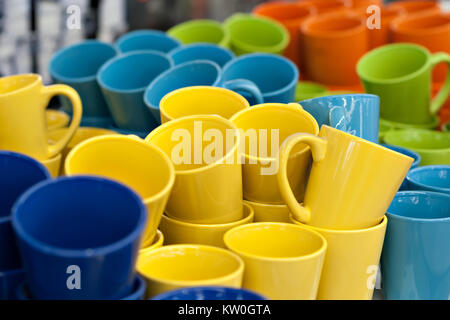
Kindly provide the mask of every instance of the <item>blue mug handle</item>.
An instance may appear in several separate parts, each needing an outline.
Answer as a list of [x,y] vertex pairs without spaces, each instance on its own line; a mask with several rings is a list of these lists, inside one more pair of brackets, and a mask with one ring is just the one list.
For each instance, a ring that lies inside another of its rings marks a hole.
[[249,80],[243,79],[236,79],[234,80],[230,80],[223,83],[222,87],[234,91],[238,93],[242,92],[247,94],[253,98],[256,103],[256,104],[260,104],[264,103],[264,102],[261,91],[260,90],[256,84]]
[[330,109],[329,114],[329,120],[330,126],[331,126],[337,129],[345,132],[347,131],[347,127],[346,112],[345,108],[340,106],[335,106]]

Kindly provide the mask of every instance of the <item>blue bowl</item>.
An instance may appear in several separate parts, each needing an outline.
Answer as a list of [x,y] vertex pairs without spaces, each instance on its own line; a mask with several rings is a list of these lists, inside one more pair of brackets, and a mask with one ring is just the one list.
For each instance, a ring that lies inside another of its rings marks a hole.
[[171,291],[161,294],[152,298],[151,300],[267,300],[262,296],[249,290],[223,287],[194,287],[190,288],[184,288]]
[[407,184],[407,188],[410,190],[416,190],[431,191],[443,193],[450,195],[450,165],[431,165],[427,166],[420,167],[410,170],[406,178]]

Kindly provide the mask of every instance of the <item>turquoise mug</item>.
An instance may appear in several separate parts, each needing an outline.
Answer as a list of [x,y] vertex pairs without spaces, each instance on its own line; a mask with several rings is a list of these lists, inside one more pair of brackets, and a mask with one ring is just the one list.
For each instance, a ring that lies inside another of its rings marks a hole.
[[431,165],[427,166],[423,166],[409,171],[406,178],[407,184],[407,188],[410,190],[418,190],[435,192],[444,193],[450,195],[450,165]]
[[213,62],[217,64],[221,68],[235,57],[234,53],[230,50],[221,46],[215,44],[205,43],[195,43],[176,48],[169,52],[169,57],[171,57],[175,65],[178,65],[187,62],[197,60],[208,60]]
[[172,50],[176,48],[181,46],[181,42],[171,37],[164,32],[157,30],[136,30],[127,33],[118,38],[115,44],[119,49],[122,53],[126,53],[134,51],[138,51],[147,50],[157,51],[163,53],[167,53]]

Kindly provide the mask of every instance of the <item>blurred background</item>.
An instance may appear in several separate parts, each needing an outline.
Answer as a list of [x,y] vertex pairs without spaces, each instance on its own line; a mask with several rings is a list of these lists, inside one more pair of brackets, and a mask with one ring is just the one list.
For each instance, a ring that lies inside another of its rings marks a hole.
[[[0,76],[30,72],[36,72],[41,74],[47,84],[50,80],[47,73],[47,65],[52,53],[62,46],[78,42],[85,38],[96,38],[106,41],[111,42],[124,32],[135,29],[148,28],[166,30],[170,27],[183,21],[196,18],[208,18],[222,21],[235,12],[249,12],[255,5],[266,1],[262,0],[0,0]],[[77,26],[67,27],[68,19],[74,13],[79,13],[81,23]],[[450,10],[450,0],[440,0],[441,4],[446,10]]]

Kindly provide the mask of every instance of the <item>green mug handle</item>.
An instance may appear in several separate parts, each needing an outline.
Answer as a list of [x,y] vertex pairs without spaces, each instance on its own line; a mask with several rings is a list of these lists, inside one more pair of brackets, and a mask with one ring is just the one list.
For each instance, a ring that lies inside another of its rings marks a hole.
[[450,55],[446,53],[442,52],[437,52],[431,56],[431,67],[432,69],[438,64],[445,61],[448,65],[448,70],[446,78],[444,84],[435,97],[432,101],[430,107],[430,111],[433,115],[437,113],[443,105],[450,93]]

